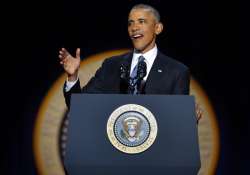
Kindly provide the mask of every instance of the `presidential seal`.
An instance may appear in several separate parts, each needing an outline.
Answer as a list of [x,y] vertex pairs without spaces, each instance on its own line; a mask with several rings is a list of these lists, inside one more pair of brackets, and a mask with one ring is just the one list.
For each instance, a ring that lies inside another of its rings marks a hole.
[[154,142],[156,138],[157,134],[157,123],[155,118],[153,114],[146,108],[142,106],[135,104],[127,104],[120,107],[113,111],[108,120],[107,125],[107,134],[110,141],[113,146],[124,153],[133,154],[139,153],[144,151],[148,149]]

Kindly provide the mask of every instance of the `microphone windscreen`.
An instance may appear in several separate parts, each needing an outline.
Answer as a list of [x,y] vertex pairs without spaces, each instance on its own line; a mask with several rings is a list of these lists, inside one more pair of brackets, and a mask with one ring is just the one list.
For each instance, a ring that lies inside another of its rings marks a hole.
[[142,79],[143,78],[146,76],[147,72],[147,66],[146,62],[142,61],[138,63],[138,73],[137,71],[138,78]]
[[129,74],[129,63],[127,61],[123,61],[120,66],[120,78],[123,79],[127,79]]

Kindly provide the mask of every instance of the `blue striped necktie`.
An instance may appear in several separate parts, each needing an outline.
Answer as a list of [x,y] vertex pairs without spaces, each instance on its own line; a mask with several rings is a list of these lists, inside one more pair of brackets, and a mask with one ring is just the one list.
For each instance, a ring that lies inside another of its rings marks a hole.
[[138,57],[138,61],[131,74],[131,78],[135,78],[137,76],[138,64],[143,61],[145,60],[145,59],[142,55]]
[[[130,78],[131,76],[131,84],[135,85],[134,84],[136,83],[137,77],[136,79],[138,68],[139,63],[145,60],[145,59],[142,55],[138,57],[138,61],[132,72]],[[137,88],[138,87],[134,86],[135,88],[133,94],[137,94]]]

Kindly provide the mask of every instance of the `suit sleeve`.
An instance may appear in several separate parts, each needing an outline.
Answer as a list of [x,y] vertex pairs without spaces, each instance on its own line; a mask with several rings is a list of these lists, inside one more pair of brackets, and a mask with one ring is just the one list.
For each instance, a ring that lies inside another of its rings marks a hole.
[[175,86],[174,87],[173,94],[178,94],[189,95],[190,87],[190,72],[188,68],[185,68],[185,69],[181,71],[177,74]]
[[105,68],[107,64],[106,61],[104,61],[101,67],[96,71],[95,76],[93,76],[87,84],[82,88],[81,89],[79,78],[78,80],[74,86],[67,92],[65,91],[66,81],[63,88],[63,89],[65,100],[65,102],[68,108],[70,108],[70,104],[71,96],[72,93],[101,93],[105,91],[105,86],[104,88],[105,83],[104,82],[106,73],[104,72],[108,69]]
[[63,90],[65,101],[66,104],[69,109],[70,105],[70,101],[72,92],[73,93],[81,93],[81,90],[79,78],[78,80],[74,86],[67,92],[65,90],[66,82],[64,83]]

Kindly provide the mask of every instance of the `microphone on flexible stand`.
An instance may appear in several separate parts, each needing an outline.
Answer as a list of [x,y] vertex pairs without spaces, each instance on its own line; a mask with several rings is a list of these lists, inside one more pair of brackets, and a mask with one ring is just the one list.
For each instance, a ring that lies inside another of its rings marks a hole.
[[130,68],[129,63],[125,61],[121,64],[120,69],[120,76],[121,80],[120,89],[122,93],[135,94],[142,94],[145,83],[146,82],[142,79],[146,76],[147,72],[147,67],[146,63],[142,60],[140,62],[139,60],[137,67],[136,76],[134,77],[130,77]]
[[128,81],[129,77],[129,66],[128,62],[123,62],[120,67],[120,78],[123,80]]
[[128,91],[127,89],[128,94],[141,94],[143,93],[143,89],[145,84],[145,80],[144,82],[143,79],[146,75],[147,73],[147,66],[145,62],[144,63],[144,59],[143,59],[139,61],[137,66],[134,68],[133,73],[136,68],[136,75],[131,77],[129,77],[128,82]]
[[137,73],[138,79],[142,79],[146,76],[147,72],[147,66],[145,62],[143,61],[142,61],[138,63],[138,68]]
[[138,95],[139,94],[143,94],[144,84],[145,86],[145,81],[143,79],[147,74],[147,66],[145,61],[142,61],[138,63],[137,77],[136,86]]

